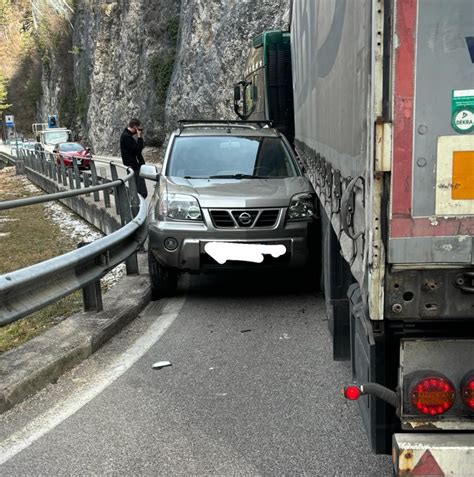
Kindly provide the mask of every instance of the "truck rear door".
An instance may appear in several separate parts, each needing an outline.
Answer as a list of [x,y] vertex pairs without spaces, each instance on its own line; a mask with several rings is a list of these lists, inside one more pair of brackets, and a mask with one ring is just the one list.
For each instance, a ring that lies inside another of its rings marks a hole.
[[393,132],[391,201],[388,253],[388,261],[403,267],[418,266],[422,268],[436,264],[454,267],[468,267],[474,263],[473,248],[474,220],[474,0],[447,1],[443,0],[396,0],[394,13],[392,106]]

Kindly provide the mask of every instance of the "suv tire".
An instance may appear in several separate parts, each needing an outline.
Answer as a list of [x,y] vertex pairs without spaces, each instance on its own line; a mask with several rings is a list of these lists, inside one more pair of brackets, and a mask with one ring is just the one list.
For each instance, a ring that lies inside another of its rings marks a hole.
[[178,273],[176,269],[162,266],[156,259],[152,252],[149,249],[148,254],[148,262],[151,285],[151,297],[152,301],[157,300],[163,297],[172,295],[175,291],[177,287]]

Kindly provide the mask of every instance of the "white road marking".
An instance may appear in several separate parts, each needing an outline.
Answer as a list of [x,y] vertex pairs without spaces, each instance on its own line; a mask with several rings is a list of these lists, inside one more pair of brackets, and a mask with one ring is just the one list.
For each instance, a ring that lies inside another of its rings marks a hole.
[[157,320],[146,330],[145,334],[139,338],[123,353],[115,360],[111,362],[107,368],[96,376],[84,389],[66,399],[29,423],[21,430],[13,434],[0,443],[0,466],[28,447],[78,411],[102,392],[136,363],[164,334],[177,317],[185,301],[185,297],[170,300],[164,307]]

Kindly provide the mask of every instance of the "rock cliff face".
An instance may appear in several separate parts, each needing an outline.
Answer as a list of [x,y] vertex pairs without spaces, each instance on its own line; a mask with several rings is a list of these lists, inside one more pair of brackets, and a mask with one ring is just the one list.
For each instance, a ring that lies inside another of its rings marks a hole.
[[278,29],[289,29],[289,0],[183,0],[181,14],[181,30],[179,50],[166,106],[167,120],[172,125],[176,119],[187,118],[211,118],[236,119],[233,110],[233,84],[241,78],[250,40],[263,30]]
[[43,75],[43,97],[41,105],[41,117],[59,109],[64,124],[71,127],[99,153],[117,153],[119,135],[130,117],[139,117],[145,125],[147,146],[158,147],[163,143],[166,133],[175,127],[177,118],[233,118],[232,103],[232,85],[240,77],[251,38],[264,29],[288,29],[289,0],[125,0],[104,2],[100,0],[77,0],[75,16],[71,20],[74,27],[69,51],[69,61],[63,57],[53,58]]

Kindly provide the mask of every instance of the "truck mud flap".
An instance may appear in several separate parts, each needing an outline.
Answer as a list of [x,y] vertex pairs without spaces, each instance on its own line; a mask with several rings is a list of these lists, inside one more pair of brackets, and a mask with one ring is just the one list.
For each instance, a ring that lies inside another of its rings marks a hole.
[[[354,284],[349,287],[348,294],[350,306],[350,349],[353,380],[359,384],[373,382],[385,385],[384,344],[381,339],[374,335],[371,322],[364,309],[359,284]],[[391,449],[391,430],[387,428],[387,415],[389,411],[387,404],[373,396],[360,396],[358,403],[363,421],[372,450],[378,454],[389,453]]]
[[324,211],[321,213],[323,224],[323,256],[324,290],[326,305],[326,310],[329,330],[332,336],[333,344],[333,359],[339,361],[350,360],[350,339],[349,300],[347,294],[348,287],[353,281],[349,266],[341,255],[339,243],[330,223]]

